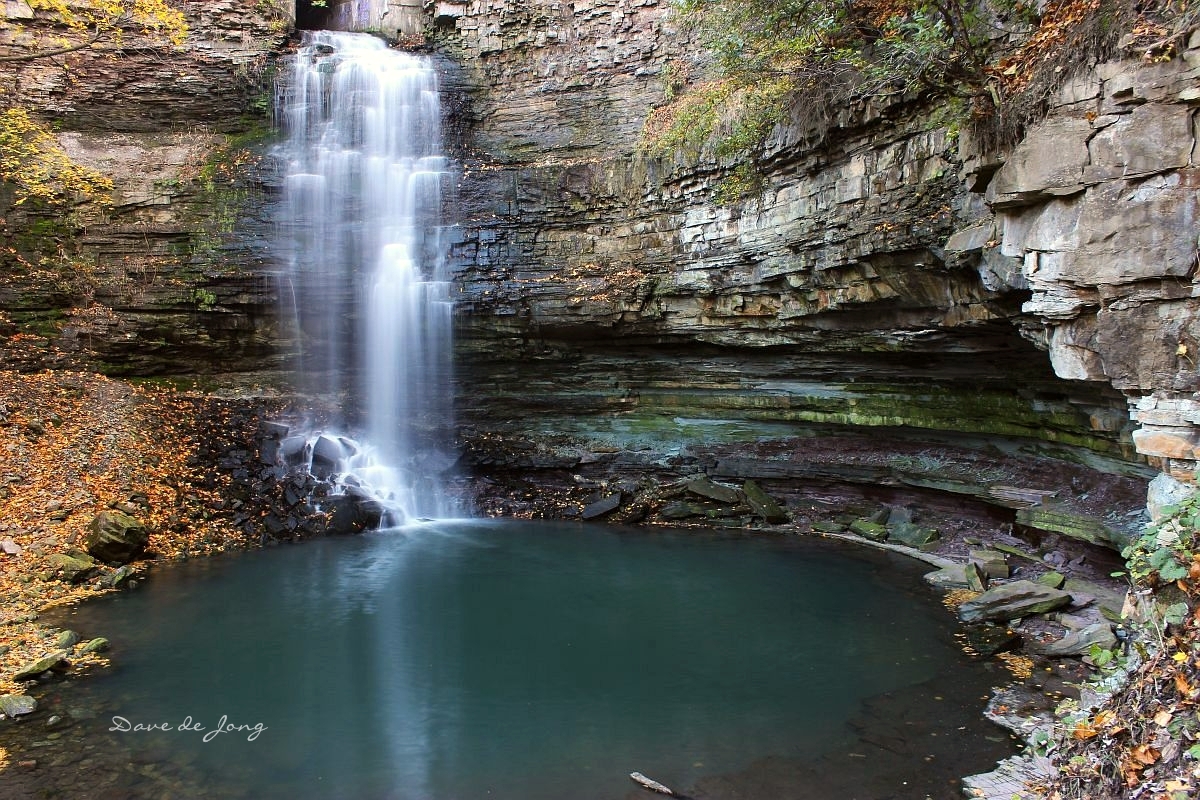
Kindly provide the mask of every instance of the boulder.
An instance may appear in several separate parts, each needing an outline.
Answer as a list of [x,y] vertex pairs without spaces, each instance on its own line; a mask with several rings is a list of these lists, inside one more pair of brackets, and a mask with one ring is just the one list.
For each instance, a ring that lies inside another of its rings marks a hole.
[[136,571],[134,567],[127,565],[122,565],[108,574],[102,577],[100,581],[101,588],[124,588],[136,575]]
[[621,503],[622,497],[622,492],[617,492],[591,503],[584,508],[581,514],[582,520],[589,520],[598,518],[607,514],[617,509]]
[[1040,585],[1029,580],[1021,580],[991,588],[977,597],[962,604],[958,610],[958,616],[962,621],[970,623],[987,621],[1016,619],[1027,615],[1045,613],[1067,605],[1071,602],[1071,595],[1067,592]]
[[922,577],[926,582],[935,588],[943,589],[968,588],[968,582],[965,565],[955,564],[927,573]]
[[989,580],[979,564],[972,562],[968,562],[964,569],[964,574],[967,581],[968,588],[974,591],[983,592],[988,588]]
[[68,653],[64,650],[56,650],[26,665],[14,674],[13,679],[18,681],[33,680],[48,671],[63,669],[70,664],[66,661]]
[[69,630],[64,630],[58,634],[55,640],[55,648],[69,651],[76,644],[80,641],[80,637],[76,632]]
[[143,553],[149,540],[149,531],[143,523],[127,514],[117,511],[104,511],[92,520],[85,538],[86,547],[89,554],[102,561],[120,564],[128,563]]
[[277,460],[290,467],[298,466],[304,463],[307,457],[307,439],[303,436],[292,436],[284,439],[280,442],[274,455]]
[[1163,511],[1186,501],[1196,493],[1198,488],[1194,485],[1184,483],[1163,472],[1151,481],[1148,488],[1147,508],[1153,521],[1161,521],[1166,515]]
[[1037,583],[1051,588],[1058,589],[1062,587],[1066,580],[1064,575],[1056,571],[1052,571],[1044,574],[1036,579]]
[[385,510],[381,503],[376,500],[348,495],[342,495],[331,499],[327,505],[331,512],[327,526],[327,533],[335,535],[347,535],[361,533],[366,530],[379,528],[385,516]]
[[340,439],[323,435],[317,438],[313,446],[311,460],[310,471],[313,476],[320,480],[326,480],[341,470],[341,464],[348,454],[346,449]]
[[989,578],[996,579],[1007,579],[1010,575],[1010,569],[1003,552],[993,549],[971,549],[969,553],[969,561],[978,565],[983,573]]
[[934,529],[907,522],[887,525],[888,541],[914,548],[920,548],[938,539],[940,534]]
[[82,655],[90,653],[97,653],[106,651],[109,647],[109,641],[103,637],[97,637],[83,644],[78,650],[78,654]]
[[850,531],[864,538],[874,541],[883,542],[888,536],[888,530],[883,524],[863,519],[859,519],[851,523],[849,527]]
[[70,583],[80,583],[87,580],[99,571],[100,567],[92,557],[83,553],[73,552],[69,554],[53,554],[47,558],[51,573]]
[[1077,656],[1088,654],[1094,645],[1108,650],[1116,647],[1118,641],[1110,625],[1106,622],[1099,622],[1069,633],[1055,641],[1047,643],[1030,643],[1029,648],[1032,652],[1049,657]]
[[757,516],[761,517],[767,524],[779,524],[786,523],[789,518],[782,506],[762,489],[759,485],[752,480],[746,480],[743,485],[742,490],[747,503]]
[[706,477],[702,476],[689,481],[686,485],[688,491],[699,496],[720,502],[732,504],[740,502],[741,498],[737,489],[717,483]]
[[987,624],[976,626],[968,626],[965,630],[965,638],[967,646],[977,655],[987,657],[1003,652],[1015,649],[1021,643],[1021,637],[1013,631],[1005,626]]
[[14,718],[32,713],[37,709],[37,703],[34,698],[24,695],[5,694],[0,696],[0,715],[11,718]]
[[261,464],[268,465],[274,465],[280,462],[280,441],[273,439],[265,439],[260,442],[259,453],[259,460]]
[[712,504],[700,503],[680,500],[670,502],[664,505],[660,512],[661,516],[666,519],[676,520],[699,516],[714,519],[723,515],[723,509]]

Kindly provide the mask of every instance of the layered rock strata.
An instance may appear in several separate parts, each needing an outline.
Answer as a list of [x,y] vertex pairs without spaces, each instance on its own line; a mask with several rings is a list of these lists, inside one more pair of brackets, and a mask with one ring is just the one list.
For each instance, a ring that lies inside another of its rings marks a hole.
[[[909,101],[827,111],[798,108],[768,142],[762,196],[722,206],[714,197],[732,166],[707,151],[654,159],[639,147],[643,122],[696,65],[693,44],[675,27],[666,4],[655,0],[517,3],[481,0],[468,4],[442,48],[462,65],[459,136],[465,158],[459,202],[463,220],[454,249],[460,277],[463,418],[480,446],[467,451],[483,471],[560,467],[594,483],[628,469],[629,460],[658,464],[692,456],[697,446],[796,441],[786,465],[758,463],[743,477],[876,484],[882,477],[830,454],[864,436],[881,452],[903,461],[923,452],[923,482],[945,490],[956,481],[938,466],[966,452],[989,454],[1002,473],[1017,470],[1010,457],[1039,459],[1047,485],[999,486],[1020,523],[1117,544],[1138,525],[1135,505],[1119,508],[1127,534],[1111,534],[1111,520],[1079,521],[1088,490],[1060,482],[1064,462],[1133,482],[1121,491],[1130,498],[1153,472],[1143,458],[1169,446],[1182,460],[1163,465],[1179,475],[1187,470],[1186,441],[1156,442],[1130,418],[1129,399],[1151,411],[1187,406],[1188,374],[1164,371],[1158,342],[1172,337],[1171,354],[1185,344],[1191,314],[1187,178],[1161,172],[1186,167],[1192,145],[1185,84],[1195,79],[1185,58],[1157,68],[1128,63],[1100,68],[1154,86],[1178,108],[1151,117],[1173,143],[1125,153],[1149,135],[1139,120],[1095,117],[1108,182],[1137,178],[1157,169],[1167,195],[1148,184],[1130,192],[1136,210],[1107,208],[1099,192],[1088,207],[1097,230],[1072,266],[1063,266],[1061,232],[1084,212],[1061,209],[1086,190],[1082,167],[1056,183],[1021,165],[1032,151],[1067,176],[1066,161],[1045,156],[1065,118],[1077,113],[1087,127],[1087,78],[1073,81],[1048,119],[1012,156],[969,156],[944,113]],[[1070,334],[1062,317],[1093,306],[1055,303],[1087,282],[1131,289],[1103,337],[1087,322]],[[1107,277],[1086,267],[1098,252],[1145,263]],[[981,464],[961,497],[987,495],[990,478]],[[1040,489],[1059,495],[1060,512],[1036,496]],[[515,447],[506,461],[495,443],[500,439]],[[805,442],[822,441],[820,452],[805,453]],[[1096,370],[1102,353],[1114,366]],[[572,448],[584,456],[557,458]]]
[[[0,192],[6,245],[0,289],[0,313],[8,317],[7,331],[47,339],[40,358],[19,361],[27,367],[76,361],[111,373],[135,375],[253,370],[272,365],[278,348],[277,295],[269,246],[272,217],[265,204],[276,194],[272,174],[259,167],[258,155],[267,139],[272,93],[272,61],[292,27],[290,5],[269,0],[254,4],[225,1],[183,3],[190,29],[180,48],[132,28],[64,55],[11,62],[12,98],[54,125],[69,157],[115,180],[111,207],[62,210],[15,204],[12,193]],[[82,42],[81,35],[57,25],[52,17],[11,0],[6,4],[10,24],[0,27],[0,52],[9,58],[37,54],[50,42]]]
[[[451,255],[458,276],[464,465],[485,478],[535,487],[552,468],[580,485],[737,467],[730,477],[763,479],[788,496],[835,485],[913,485],[1000,510],[1017,524],[1114,543],[1137,524],[1135,503],[1089,510],[1095,488],[1132,498],[1158,468],[1185,480],[1195,463],[1196,407],[1193,147],[1194,49],[1166,65],[1106,64],[1068,84],[1047,119],[1011,154],[977,153],[940,109],[910,99],[834,110],[798,107],[768,142],[762,195],[722,205],[716,191],[735,166],[706,150],[653,158],[642,149],[641,130],[652,111],[701,72],[703,57],[662,0],[472,0],[428,4],[431,40],[444,66],[448,131],[461,168]],[[28,104],[62,121],[61,141],[74,158],[118,177],[113,211],[105,217],[54,221],[22,208],[7,208],[5,235],[16,250],[44,256],[81,245],[69,273],[11,263],[0,296],[8,333],[37,334],[105,369],[139,375],[275,368],[290,346],[276,309],[278,258],[269,248],[276,175],[261,154],[270,57],[284,46],[292,9],[270,4],[186,3],[193,31],[181,51],[127,37],[117,62],[103,46],[67,56],[69,69],[33,60],[19,69],[15,83]],[[870,470],[855,462],[865,442],[879,453]],[[6,28],[5,53],[22,47]]]
[[1047,350],[1056,375],[1067,380],[1109,383],[1126,395],[1134,423],[1133,440],[1137,451],[1174,478],[1193,482],[1200,453],[1200,373],[1196,362],[1200,331],[1200,293],[1197,276],[1200,171],[1196,162],[1197,109],[1200,100],[1200,36],[1193,36],[1189,50],[1166,64],[1106,63],[1064,85],[1053,111],[1010,154],[980,154],[965,146],[967,176],[993,213],[949,241],[949,250],[970,253],[983,272],[1002,285],[1031,292],[1022,308],[1024,333]]

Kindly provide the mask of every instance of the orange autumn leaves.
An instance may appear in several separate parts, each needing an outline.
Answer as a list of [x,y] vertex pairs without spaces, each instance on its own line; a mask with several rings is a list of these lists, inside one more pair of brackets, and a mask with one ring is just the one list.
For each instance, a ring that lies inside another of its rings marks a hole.
[[227,517],[213,511],[223,501],[229,478],[209,464],[200,452],[204,438],[200,418],[215,426],[224,426],[226,410],[213,398],[174,391],[166,387],[145,388],[87,373],[49,371],[33,374],[0,371],[0,540],[11,539],[21,552],[0,556],[0,646],[0,693],[21,690],[8,679],[19,667],[45,654],[53,635],[35,619],[46,607],[77,601],[106,591],[94,581],[74,585],[54,578],[50,557],[82,548],[87,525],[97,513],[113,505],[127,505],[151,529],[150,550],[155,557],[172,558],[244,546],[246,536]]
[[[1106,708],[1074,722],[1069,731],[1071,738],[1080,743],[1096,742],[1089,749],[1111,760],[1120,784],[1131,790],[1152,782],[1146,789],[1167,791],[1166,795],[1152,794],[1153,797],[1174,798],[1174,792],[1190,791],[1191,783],[1189,776],[1177,774],[1179,750],[1197,743],[1196,721],[1200,703],[1200,665],[1194,639],[1187,636],[1169,638],[1161,651],[1138,669],[1132,687],[1121,704]],[[1151,767],[1163,766],[1163,774],[1151,774]]]

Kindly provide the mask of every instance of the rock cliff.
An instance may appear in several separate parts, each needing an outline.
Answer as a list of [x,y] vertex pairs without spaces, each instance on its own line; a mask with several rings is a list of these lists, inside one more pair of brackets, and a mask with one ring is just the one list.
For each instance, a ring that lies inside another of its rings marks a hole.
[[[1190,481],[1198,445],[1194,140],[1197,49],[1164,64],[1111,63],[1069,81],[1043,123],[1009,153],[980,152],[936,103],[871,103],[827,113],[798,105],[769,141],[761,196],[719,203],[716,188],[735,166],[708,150],[655,158],[639,144],[650,111],[702,70],[703,57],[663,0],[458,0],[426,4],[430,46],[443,66],[448,130],[460,167],[451,254],[458,278],[460,409],[465,461],[490,509],[510,513],[575,513],[597,492],[692,474],[757,479],[798,508],[863,495],[901,505],[911,498],[995,515],[1029,531],[1118,544],[1136,527],[1147,480],[1159,471]],[[186,3],[192,32],[180,51],[126,38],[117,61],[105,47],[79,51],[61,65],[31,61],[15,74],[22,99],[58,122],[68,153],[118,178],[114,208],[104,217],[54,221],[6,204],[5,236],[15,251],[47,258],[79,249],[72,274],[10,262],[0,296],[8,333],[45,334],[67,355],[131,374],[219,372],[276,368],[289,343],[276,314],[275,262],[268,243],[276,176],[262,154],[272,57],[285,48],[293,11],[267,3]],[[547,504],[536,500],[547,486],[561,491]],[[0,37],[8,53],[22,43]]]
[[[587,0],[573,3],[478,0],[460,6],[442,47],[461,68],[462,225],[455,251],[461,278],[463,416],[477,440],[494,442],[470,451],[478,469],[504,463],[564,470],[589,489],[639,463],[809,484],[832,481],[923,486],[974,496],[1016,511],[1017,522],[1119,544],[1126,522],[1079,508],[1103,474],[1127,475],[1126,497],[1135,496],[1154,467],[1188,480],[1195,465],[1195,198],[1191,165],[1197,85],[1193,50],[1168,64],[1112,63],[1068,83],[1049,115],[1013,153],[978,153],[940,109],[915,103],[867,105],[823,117],[801,107],[772,134],[762,197],[722,206],[715,188],[732,166],[708,152],[655,160],[638,148],[647,115],[696,61],[693,46],[657,0]],[[996,499],[1018,475],[1054,501]],[[1083,524],[1053,522],[1048,505],[1074,505]],[[857,454],[866,440],[879,461],[865,470]],[[494,441],[520,443],[508,457]],[[734,453],[754,444],[754,459]],[[764,458],[766,441],[780,446]]]
[[1056,374],[1066,380],[1108,383],[1125,394],[1136,429],[1132,432],[1136,449],[1154,465],[1180,480],[1193,480],[1200,455],[1197,352],[1200,329],[1200,293],[1197,282],[1197,230],[1200,175],[1195,158],[1197,109],[1200,104],[1200,36],[1180,58],[1164,64],[1107,63],[1065,85],[1050,116],[1009,154],[980,154],[966,146],[966,174],[976,192],[982,192],[992,213],[979,224],[954,236],[947,249],[967,253],[1008,287],[1030,290],[1020,323],[1025,334],[1047,351]]
[[[11,62],[11,97],[54,124],[63,148],[75,161],[114,178],[112,207],[62,210],[13,205],[12,193],[0,191],[0,213],[4,218],[0,312],[8,316],[7,331],[39,339],[40,348],[9,346],[4,361],[32,367],[81,361],[113,374],[143,375],[250,370],[277,365],[276,293],[268,248],[273,180],[256,157],[269,133],[272,61],[291,31],[290,9],[269,0],[253,4],[223,1],[183,3],[189,26],[187,41],[177,48],[131,27],[112,37],[62,56]],[[0,51],[11,57],[37,52],[43,41],[76,41],[78,35],[20,1],[8,0],[6,24],[0,27]]]

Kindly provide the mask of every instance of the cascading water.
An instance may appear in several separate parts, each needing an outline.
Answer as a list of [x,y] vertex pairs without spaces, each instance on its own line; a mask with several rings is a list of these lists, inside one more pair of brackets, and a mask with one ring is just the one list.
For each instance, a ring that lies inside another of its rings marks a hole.
[[437,479],[453,459],[443,443],[450,426],[452,306],[442,238],[442,185],[449,177],[449,162],[442,152],[437,75],[428,59],[389,49],[383,41],[365,33],[307,32],[276,102],[286,140],[283,153],[287,166],[282,244],[289,269],[283,295],[291,301],[299,342],[299,370],[304,390],[344,409],[338,425],[350,426],[359,442],[341,433],[313,432],[305,449],[313,476],[329,481],[332,493],[350,493],[378,500],[386,510],[384,525],[413,517],[444,517],[458,514]]

